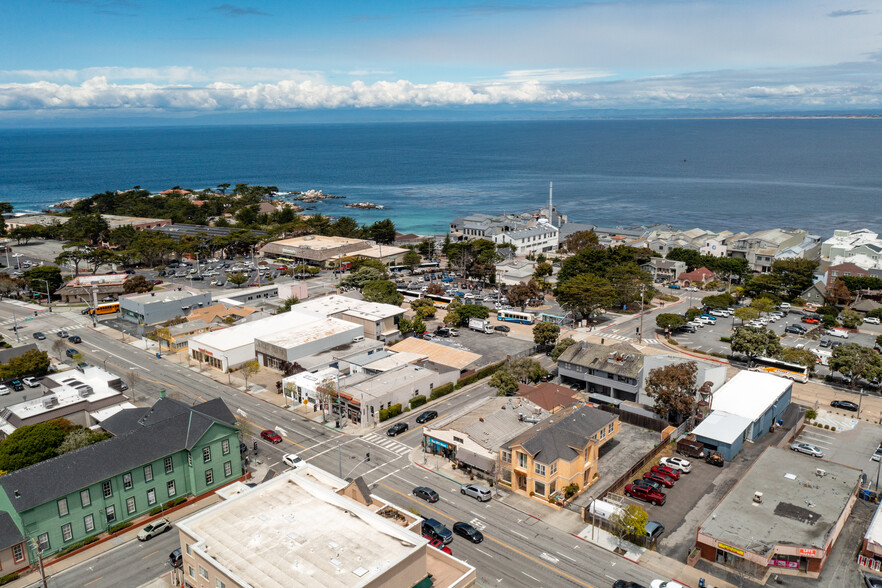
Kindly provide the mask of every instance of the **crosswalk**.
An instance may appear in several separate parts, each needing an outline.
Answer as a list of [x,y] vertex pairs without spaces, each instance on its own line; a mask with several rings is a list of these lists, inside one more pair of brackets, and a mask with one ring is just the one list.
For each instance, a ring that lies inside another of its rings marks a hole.
[[410,452],[412,448],[383,434],[374,433],[370,433],[361,438],[365,441],[400,456],[404,455]]
[[[605,333],[601,331],[596,335],[603,338],[612,339],[632,343],[637,343],[636,337],[630,337],[622,335],[611,333]],[[659,341],[653,338],[643,338],[641,344],[648,345],[659,344]]]
[[[89,325],[77,324],[72,324],[72,325],[47,329],[38,327],[36,330],[44,333],[45,334],[54,334],[62,330],[70,332],[87,326]],[[28,326],[28,321],[21,319],[17,320],[11,318],[0,321],[0,328],[17,325],[21,328]]]

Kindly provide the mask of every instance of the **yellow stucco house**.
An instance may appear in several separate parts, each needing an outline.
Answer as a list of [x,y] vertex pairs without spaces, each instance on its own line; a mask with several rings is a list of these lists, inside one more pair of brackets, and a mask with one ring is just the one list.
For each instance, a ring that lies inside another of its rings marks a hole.
[[576,486],[576,495],[594,483],[596,477],[599,448],[621,430],[618,416],[590,406],[575,406],[564,409],[502,445],[499,456],[499,482],[517,493],[546,501],[558,494],[558,498],[563,498],[566,487],[572,484]]

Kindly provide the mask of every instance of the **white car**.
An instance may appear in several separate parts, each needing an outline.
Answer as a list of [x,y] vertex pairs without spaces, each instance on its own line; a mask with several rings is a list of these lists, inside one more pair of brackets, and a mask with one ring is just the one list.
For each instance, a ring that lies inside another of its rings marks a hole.
[[698,321],[698,320],[694,320],[687,323],[687,324],[697,328],[702,328],[704,325],[704,323]]
[[791,308],[791,304],[790,303],[782,302],[779,306],[780,309],[789,309]]
[[40,384],[37,382],[35,378],[31,377],[26,377],[22,379],[22,380],[25,385],[31,388],[34,388],[39,387]]
[[815,446],[810,444],[804,443],[795,443],[790,446],[791,450],[795,451],[819,458],[823,458],[824,455],[822,450]]
[[287,465],[295,469],[297,469],[305,466],[306,462],[302,460],[298,455],[289,453],[283,456],[282,461]]
[[700,316],[693,320],[704,325],[711,324],[715,324],[715,321],[714,321],[707,317]]
[[0,395],[6,395],[10,394],[10,390],[6,385],[2,384],[0,384]]
[[691,470],[691,463],[687,460],[676,456],[674,457],[664,457],[660,459],[660,464],[680,471],[684,473],[689,473]]
[[863,321],[864,323],[879,325],[881,320],[877,317],[865,317]]
[[685,588],[687,587],[673,580],[669,581],[657,579],[651,581],[650,588]]
[[146,541],[173,528],[171,524],[166,518],[160,518],[147,525],[147,526],[138,533],[137,537],[139,541]]

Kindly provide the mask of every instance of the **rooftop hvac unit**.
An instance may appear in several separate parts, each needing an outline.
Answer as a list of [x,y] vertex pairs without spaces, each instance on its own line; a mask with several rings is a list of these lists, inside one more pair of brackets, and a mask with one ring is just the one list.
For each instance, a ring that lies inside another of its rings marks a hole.
[[45,396],[42,400],[43,407],[47,409],[57,405],[58,403],[57,397],[55,395]]
[[79,396],[84,398],[93,394],[94,392],[92,387],[90,386],[84,386],[77,389],[79,394]]
[[753,502],[759,504],[763,503],[763,493],[758,491],[754,493]]
[[816,470],[816,475],[819,477],[823,477],[826,475],[826,471],[824,469],[818,468]]

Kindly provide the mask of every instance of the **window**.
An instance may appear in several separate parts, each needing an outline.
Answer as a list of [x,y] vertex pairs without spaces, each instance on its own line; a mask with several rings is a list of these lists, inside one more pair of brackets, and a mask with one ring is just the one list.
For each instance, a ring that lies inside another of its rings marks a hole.
[[552,481],[549,485],[549,496],[554,495],[554,494],[556,490],[556,481]]
[[192,552],[191,548],[189,544],[186,544],[186,549],[185,549],[187,554],[192,556]]
[[204,579],[208,579],[208,577],[207,570],[200,565],[199,568],[199,573]]
[[113,495],[111,482],[109,480],[102,483],[102,490],[104,498],[109,498]]
[[164,462],[165,474],[169,474],[173,472],[173,461],[171,456],[164,458]]
[[13,558],[15,563],[22,561],[24,558],[24,553],[22,543],[17,545],[13,546]]
[[550,466],[550,475],[552,475],[556,474],[557,470],[556,462]]
[[227,456],[230,452],[230,444],[229,439],[226,439],[222,440],[222,454]]
[[145,482],[149,482],[153,480],[153,478],[152,465],[147,465],[143,467],[144,473]]
[[131,514],[135,513],[136,509],[136,506],[135,497],[128,497],[126,500],[126,504],[127,514]]
[[546,466],[537,462],[534,462],[534,470],[535,474],[544,477],[546,474]]
[[205,479],[206,485],[210,485],[213,484],[213,470],[210,468],[205,471]]
[[501,453],[501,458],[504,464],[505,463],[511,463],[511,451],[507,450],[503,450]]
[[194,577],[195,579],[195,571],[193,567],[192,566],[188,566],[188,573],[190,577]]
[[155,489],[149,489],[147,492],[147,497],[148,505],[152,505],[156,503],[156,500]]
[[461,438],[454,436],[453,437],[454,442],[455,442],[463,444],[464,442],[465,441]]
[[518,452],[518,467],[522,468],[526,468],[527,466],[527,457],[526,453]]
[[224,477],[228,477],[232,475],[232,468],[231,461],[228,461],[224,463]]
[[501,471],[501,480],[506,483],[511,484],[512,473],[510,469],[505,469],[504,467]]
[[606,431],[603,429],[602,428],[599,432],[599,438],[600,440],[604,439],[606,435]]
[[57,501],[58,513],[60,517],[67,516],[69,513],[67,499],[63,498]]
[[70,541],[73,537],[71,524],[67,523],[61,527],[63,542]]
[[545,496],[545,484],[542,482],[537,481],[535,482],[534,483],[534,493],[541,496]]
[[611,434],[613,433],[614,429],[614,423],[611,423],[608,427],[608,433]]
[[105,512],[108,524],[109,523],[115,521],[115,506],[111,505],[107,507],[106,506]]
[[205,463],[209,463],[211,460],[211,449],[210,447],[206,447],[202,449],[203,461]]
[[172,480],[167,483],[168,497],[173,497],[176,493],[175,482],[176,481]]
[[84,526],[86,533],[94,531],[94,518],[92,514],[84,516]]
[[133,480],[131,472],[123,474],[123,478],[124,490],[131,490],[133,487]]
[[48,533],[43,533],[38,536],[37,541],[40,550],[43,551],[50,549],[50,545]]
[[216,580],[216,588],[225,588],[225,584],[219,580]]

